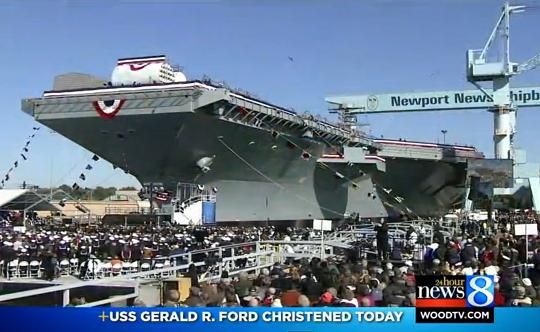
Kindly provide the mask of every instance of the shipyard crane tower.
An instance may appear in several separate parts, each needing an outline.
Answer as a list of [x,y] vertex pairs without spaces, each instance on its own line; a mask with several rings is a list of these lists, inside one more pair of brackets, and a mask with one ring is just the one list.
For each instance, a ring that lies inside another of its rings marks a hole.
[[[467,79],[484,93],[489,94],[485,90],[479,83],[487,81],[492,82],[493,88],[493,105],[491,109],[494,115],[494,155],[496,159],[513,159],[513,138],[515,133],[516,113],[516,107],[513,102],[510,87],[510,81],[511,77],[536,67],[540,60],[540,54],[534,57],[530,60],[520,65],[510,60],[510,15],[525,11],[525,6],[511,6],[507,1],[504,6],[500,17],[492,31],[485,45],[482,49],[474,50],[468,50],[467,55]],[[496,44],[498,35],[502,37],[503,51],[502,59],[498,59],[490,61],[488,55],[491,48]]]

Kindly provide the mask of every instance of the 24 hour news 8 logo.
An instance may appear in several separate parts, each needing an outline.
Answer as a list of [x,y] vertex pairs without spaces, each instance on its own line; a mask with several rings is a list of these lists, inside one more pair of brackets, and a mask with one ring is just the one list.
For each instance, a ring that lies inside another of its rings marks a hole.
[[493,276],[448,276],[439,275],[435,276],[416,276],[416,323],[494,323],[494,280]]

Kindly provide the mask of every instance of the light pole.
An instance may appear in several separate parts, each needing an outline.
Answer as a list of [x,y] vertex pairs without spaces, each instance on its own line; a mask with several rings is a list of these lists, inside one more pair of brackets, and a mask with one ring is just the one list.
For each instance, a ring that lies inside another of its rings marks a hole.
[[446,144],[446,135],[448,131],[446,129],[442,129],[444,130],[441,130],[441,132],[443,135],[443,144]]

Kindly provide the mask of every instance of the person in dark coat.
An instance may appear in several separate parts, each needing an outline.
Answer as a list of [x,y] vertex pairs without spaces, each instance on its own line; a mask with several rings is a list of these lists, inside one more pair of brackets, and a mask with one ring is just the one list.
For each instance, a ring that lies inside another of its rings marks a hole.
[[453,242],[449,242],[447,247],[446,254],[446,258],[445,256],[446,261],[450,263],[450,265],[453,265],[459,262],[460,261],[460,257],[456,248],[455,247]]
[[122,260],[126,262],[130,262],[132,257],[132,253],[131,249],[128,244],[125,244],[122,250],[121,254]]
[[196,266],[194,264],[190,264],[186,277],[192,278],[191,279],[191,286],[194,287],[200,287],[199,284]]
[[312,301],[316,301],[322,293],[323,289],[320,283],[317,282],[313,276],[309,273],[307,273],[305,278],[301,281],[300,286],[303,294],[307,295],[310,300]]
[[385,220],[383,223],[375,226],[377,245],[377,251],[378,259],[382,260],[386,260],[388,256],[389,246],[388,239],[389,241],[388,230],[388,225]]
[[55,256],[53,252],[49,251],[43,254],[41,261],[42,263],[41,265],[43,269],[44,273],[44,279],[50,281],[52,281],[56,276],[56,269],[57,261]]
[[0,271],[3,276],[7,276],[8,267],[8,263],[11,261],[15,260],[17,257],[16,253],[13,248],[13,244],[7,241],[6,241],[0,249],[0,260],[4,260],[4,271]]
[[131,256],[131,260],[134,261],[140,261],[142,258],[142,252],[138,239],[137,241],[133,241],[133,242],[130,247]]
[[466,243],[464,247],[461,251],[461,260],[464,261],[471,261],[471,262],[477,259],[477,250],[473,243],[471,239],[467,239]]

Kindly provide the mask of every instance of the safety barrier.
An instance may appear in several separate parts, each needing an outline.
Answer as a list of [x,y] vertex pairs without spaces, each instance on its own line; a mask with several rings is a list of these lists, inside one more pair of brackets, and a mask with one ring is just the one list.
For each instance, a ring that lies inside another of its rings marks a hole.
[[[227,271],[229,276],[233,276],[243,272],[253,272],[257,273],[264,268],[269,268],[284,257],[289,257],[275,251],[277,243],[250,242],[196,251],[165,257],[171,261],[171,266],[151,269],[151,270],[110,277],[101,277],[96,271],[92,274],[93,279],[62,284],[4,295],[0,295],[0,302],[10,301],[28,297],[58,292],[63,292],[63,306],[70,304],[70,290],[82,287],[102,285],[107,286],[117,282],[127,282],[134,291],[125,295],[117,296],[81,305],[87,307],[108,304],[115,302],[134,298],[139,295],[139,288],[141,284],[179,275],[187,271],[192,263],[197,267],[202,267],[207,270],[198,278],[201,282],[219,279],[224,271]],[[14,282],[18,279],[13,279],[9,282]],[[207,266],[207,262],[213,264]]]
[[[339,231],[335,234],[330,234],[329,238],[321,241],[261,241],[242,243],[188,252],[155,259],[155,263],[148,270],[135,272],[131,270],[127,273],[109,277],[95,269],[91,274],[82,276],[89,280],[84,280],[4,295],[0,295],[0,302],[8,301],[56,292],[63,292],[63,306],[69,305],[70,299],[70,290],[82,287],[100,285],[107,286],[119,282],[126,282],[128,286],[133,288],[133,292],[124,295],[112,297],[81,305],[87,307],[108,304],[115,302],[134,298],[139,295],[139,288],[141,284],[152,282],[184,274],[192,264],[205,271],[199,278],[200,282],[216,280],[220,278],[225,270],[230,277],[245,272],[258,274],[262,268],[270,268],[276,263],[283,263],[290,259],[315,258],[326,258],[338,256],[336,248],[342,249],[349,247],[348,242],[361,236],[370,236],[371,232],[367,227],[357,227],[343,231]],[[157,263],[159,261],[169,261],[169,265]],[[12,278],[12,282],[18,280]]]

